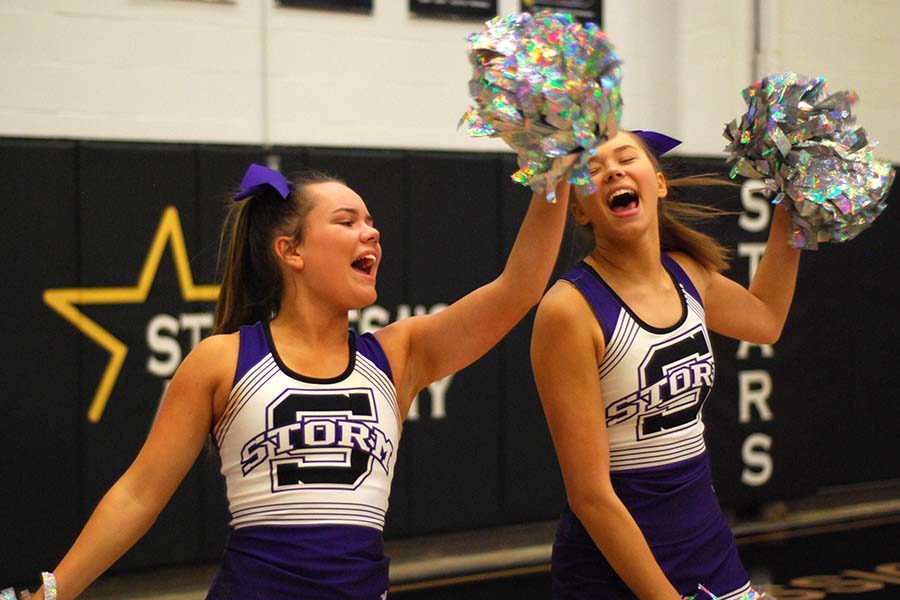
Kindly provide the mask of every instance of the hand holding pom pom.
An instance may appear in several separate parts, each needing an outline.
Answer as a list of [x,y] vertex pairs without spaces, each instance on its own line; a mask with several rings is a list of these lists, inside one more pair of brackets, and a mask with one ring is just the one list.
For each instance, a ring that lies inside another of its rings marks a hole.
[[544,11],[533,16],[528,13],[516,13],[487,22],[484,31],[468,36],[470,59],[474,68],[469,90],[476,104],[460,121],[473,137],[500,137],[517,153],[520,169],[512,176],[514,180],[553,200],[556,183],[567,175],[572,183],[594,189],[586,166],[592,150],[616,132],[621,115],[620,63],[605,34],[593,22],[582,26],[569,15]]
[[868,138],[864,128],[856,127],[850,108],[858,99],[856,92],[846,91],[828,95],[824,78],[811,78],[788,72],[771,75],[743,90],[743,96],[748,106],[747,113],[727,125],[724,134],[729,143],[726,147],[732,178],[738,175],[763,178],[770,191],[776,194],[772,203],[782,203],[791,214],[793,225],[793,245],[798,248],[816,249],[821,242],[850,240],[868,227],[885,208],[884,202],[894,177],[894,170],[889,163],[876,160],[872,154],[877,142]]

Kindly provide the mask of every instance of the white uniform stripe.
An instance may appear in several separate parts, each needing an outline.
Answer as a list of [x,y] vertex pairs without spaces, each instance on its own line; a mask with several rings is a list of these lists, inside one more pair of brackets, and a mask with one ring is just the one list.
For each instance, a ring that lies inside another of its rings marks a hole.
[[623,336],[623,340],[614,351],[613,355],[609,355],[605,356],[599,367],[600,376],[603,377],[617,366],[627,355],[639,332],[639,325],[623,310],[620,314],[620,323],[625,323],[626,334],[627,338]]
[[705,451],[705,445],[700,445],[699,447],[691,449],[686,448],[678,452],[674,452],[651,458],[626,460],[610,460],[610,472],[620,471],[651,468],[664,466],[696,457],[702,455]]
[[373,386],[384,394],[389,404],[396,419],[400,422],[399,412],[397,406],[396,396],[392,387],[387,387],[383,379],[378,378],[376,372],[374,372],[368,367],[361,364],[359,370],[360,374],[368,380]]
[[273,511],[251,515],[234,522],[235,527],[243,526],[247,523],[265,521],[304,521],[308,522],[323,521],[329,518],[336,517],[343,519],[347,519],[358,522],[377,523],[384,523],[384,515],[380,516],[337,509],[320,508],[318,509],[295,509],[291,511]]
[[673,442],[653,445],[647,444],[637,447],[628,449],[624,448],[616,451],[616,456],[627,458],[634,456],[649,455],[660,452],[666,452],[676,448],[691,446],[704,443],[704,438],[702,433],[694,436]]
[[329,512],[347,514],[355,514],[366,517],[384,517],[385,512],[376,507],[346,503],[335,502],[331,503],[317,502],[300,502],[296,503],[272,504],[258,506],[235,512],[234,517],[239,518],[250,517],[262,514],[289,514],[294,512],[301,513],[313,513],[322,514]]
[[694,313],[701,317],[701,318],[705,316],[705,312],[703,307],[698,301],[688,294],[685,294],[685,296],[688,307],[692,309]]
[[361,373],[365,375],[369,381],[379,389],[384,394],[392,408],[395,415],[399,421],[399,411],[397,407],[397,403],[396,396],[392,382],[375,364],[362,354],[357,354],[357,366]]
[[611,455],[610,460],[618,463],[633,462],[656,461],[661,461],[665,464],[669,462],[668,459],[676,455],[680,455],[686,453],[692,453],[698,450],[702,451],[705,447],[705,441],[701,439],[692,443],[673,445],[667,448],[658,448],[653,451],[643,452],[634,451],[626,456],[619,452]]
[[228,428],[245,403],[254,393],[258,389],[277,373],[278,369],[273,357],[270,353],[256,364],[239,382],[230,395],[228,404],[217,428],[220,432],[219,437],[223,437]]
[[254,367],[248,373],[231,393],[227,407],[217,427],[218,431],[216,435],[217,441],[220,445],[232,423],[243,407],[258,389],[262,388],[268,381],[278,373],[278,367],[270,353]]
[[624,309],[620,309],[616,319],[616,324],[612,333],[606,349],[606,353],[608,356],[616,353],[622,344],[623,339],[627,339],[628,335],[628,331],[632,325],[632,323],[622,318],[628,314]]
[[705,442],[702,436],[685,442],[674,443],[667,446],[658,446],[652,449],[633,449],[629,451],[624,450],[618,451],[611,455],[611,459],[624,460],[642,460],[648,457],[658,457],[663,458],[667,455],[677,453],[684,451],[691,451],[705,446]]
[[384,526],[384,520],[366,519],[361,519],[346,515],[335,514],[330,516],[324,516],[305,518],[292,517],[276,518],[267,517],[245,522],[233,523],[234,529],[239,529],[251,526],[301,526],[324,525],[355,525],[369,527],[381,530]]
[[220,424],[228,423],[239,409],[239,405],[260,385],[269,377],[274,373],[277,368],[274,359],[271,354],[267,354],[245,373],[233,388],[229,396],[229,402],[220,420]]
[[721,600],[740,600],[744,595],[748,594],[751,588],[749,580],[745,585],[735,591],[729,592],[723,595],[716,596]]
[[301,512],[278,514],[270,513],[244,519],[234,524],[235,528],[245,527],[249,524],[276,523],[288,524],[292,523],[301,524],[326,524],[330,518],[336,518],[343,522],[375,524],[383,525],[385,519],[333,510],[328,511],[319,510],[309,511],[307,515]]
[[668,449],[662,450],[652,453],[646,453],[634,454],[630,456],[622,456],[618,454],[610,458],[611,462],[618,464],[633,463],[660,462],[663,464],[668,464],[670,458],[686,454],[691,454],[697,451],[702,451],[705,447],[705,443],[701,441],[699,443],[674,446]]
[[231,425],[244,406],[257,390],[263,387],[270,379],[278,374],[278,367],[271,355],[267,355],[267,357],[260,361],[257,366],[246,378],[242,380],[243,384],[234,390],[230,396],[228,406],[218,426],[217,442],[221,443]]

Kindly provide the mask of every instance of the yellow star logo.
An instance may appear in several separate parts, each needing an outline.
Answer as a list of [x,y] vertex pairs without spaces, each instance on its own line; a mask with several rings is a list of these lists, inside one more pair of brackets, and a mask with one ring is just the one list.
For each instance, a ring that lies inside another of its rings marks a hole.
[[177,208],[170,206],[165,208],[136,285],[128,287],[66,288],[44,290],[43,299],[46,304],[75,326],[76,328],[110,353],[110,358],[88,409],[87,417],[90,423],[99,423],[125,360],[128,350],[125,344],[79,310],[76,306],[103,304],[140,304],[145,302],[157,272],[161,258],[167,245],[171,247],[182,299],[186,301],[216,301],[219,289],[218,285],[198,285],[194,283]]

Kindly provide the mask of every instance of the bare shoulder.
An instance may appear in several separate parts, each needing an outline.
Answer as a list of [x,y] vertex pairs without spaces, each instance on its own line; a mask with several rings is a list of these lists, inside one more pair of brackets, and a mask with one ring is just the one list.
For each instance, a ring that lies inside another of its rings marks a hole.
[[229,397],[237,366],[239,346],[239,333],[217,334],[203,339],[185,358],[177,370],[169,388],[172,392],[179,391],[185,393],[186,397],[191,397],[199,400],[204,398],[209,399],[214,422],[219,418]]
[[713,273],[710,271],[694,258],[688,254],[680,251],[672,251],[667,253],[671,258],[675,260],[688,276],[703,298]]
[[598,355],[602,354],[604,347],[602,331],[586,299],[574,286],[565,281],[557,281],[545,294],[538,307],[535,319],[532,345],[545,345],[561,351],[565,348],[581,352],[590,344]]
[[[535,319],[531,343],[531,358],[532,368],[542,402],[546,406],[571,406],[569,393],[576,384],[592,385],[588,382],[596,379],[596,369],[605,355],[605,343],[602,330],[588,302],[578,289],[566,281],[558,281],[545,295],[539,306]],[[597,395],[592,392],[587,395],[594,399]]]
[[211,335],[205,338],[192,350],[191,355],[196,355],[199,360],[205,360],[213,358],[217,356],[221,359],[227,358],[223,354],[227,355],[232,354],[236,359],[239,345],[239,333],[235,332],[227,334],[217,334]]
[[538,306],[537,315],[540,320],[549,322],[557,326],[565,324],[577,325],[581,320],[592,315],[590,308],[583,296],[574,286],[565,281],[557,281],[545,294]]
[[222,378],[229,378],[233,377],[237,362],[239,346],[239,333],[217,334],[206,337],[185,357],[180,369],[193,376],[218,380]]

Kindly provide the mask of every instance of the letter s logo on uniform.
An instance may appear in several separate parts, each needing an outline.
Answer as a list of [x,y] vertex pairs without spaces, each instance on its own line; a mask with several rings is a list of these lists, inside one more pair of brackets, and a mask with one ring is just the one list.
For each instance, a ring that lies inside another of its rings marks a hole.
[[273,493],[304,487],[350,489],[357,488],[377,464],[387,473],[394,448],[384,433],[376,427],[377,411],[371,391],[363,387],[344,390],[287,390],[268,407],[266,430],[246,443],[242,450],[242,469],[245,476],[269,459]]
[[673,339],[668,340],[649,349],[638,370],[639,388],[637,392],[610,404],[606,411],[608,426],[636,418],[636,440],[658,437],[691,426],[699,420],[702,407],[712,388],[714,376],[714,362],[708,341],[701,327],[697,327]]

